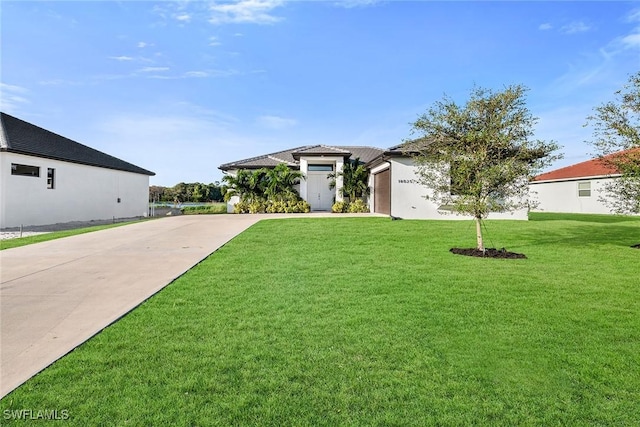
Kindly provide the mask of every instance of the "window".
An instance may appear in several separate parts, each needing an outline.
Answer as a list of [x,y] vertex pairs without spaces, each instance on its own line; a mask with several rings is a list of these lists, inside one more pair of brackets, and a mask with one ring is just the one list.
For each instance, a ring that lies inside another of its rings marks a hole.
[[591,182],[579,182],[578,185],[578,196],[581,197],[590,197],[591,195]]
[[36,166],[17,164],[11,163],[11,175],[25,176],[38,177],[40,176],[40,168]]
[[55,187],[55,169],[51,168],[47,168],[47,188],[50,189],[54,189]]
[[308,167],[308,171],[333,171],[333,165],[331,164],[309,164]]

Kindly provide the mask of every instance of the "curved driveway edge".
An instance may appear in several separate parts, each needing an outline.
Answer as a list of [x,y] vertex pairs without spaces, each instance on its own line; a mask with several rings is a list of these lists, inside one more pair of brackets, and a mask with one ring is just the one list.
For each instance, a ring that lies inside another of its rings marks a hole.
[[[6,250],[0,252],[0,399],[33,376],[138,306],[243,231],[262,219],[313,217],[337,217],[329,213],[306,214],[222,215],[180,216],[152,220]],[[372,216],[382,216],[375,214],[340,214],[338,217]]]
[[209,215],[205,216],[181,216],[147,221],[17,248],[0,251],[0,397],[2,397],[136,307],[237,235],[264,217],[252,215]]

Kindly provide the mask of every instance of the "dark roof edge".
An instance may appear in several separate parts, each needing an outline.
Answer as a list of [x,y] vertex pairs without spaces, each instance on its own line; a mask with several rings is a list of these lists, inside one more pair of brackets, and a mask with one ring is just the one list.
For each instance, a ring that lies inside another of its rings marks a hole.
[[[31,157],[35,157],[59,161],[67,163],[79,164],[113,170],[117,170],[125,172],[140,174],[143,175],[154,176],[157,175],[153,172],[126,162],[133,167],[130,169],[119,168],[88,162],[84,162],[75,160],[71,160],[60,157],[42,155],[20,150],[2,148],[0,151],[5,152],[24,155]],[[133,170],[134,168],[138,171]],[[122,162],[125,162],[120,159]]]
[[618,178],[623,175],[619,173],[613,173],[608,175],[590,175],[584,176],[563,178],[549,179],[538,180],[535,177],[528,182],[531,184],[540,184],[562,182],[581,181],[588,180],[609,179]]
[[[275,152],[248,158],[226,163],[222,164],[217,168],[224,171],[234,169],[242,169],[238,165],[239,163],[252,161],[261,159],[269,157],[269,156],[276,157],[275,155],[281,153],[289,151],[295,151],[309,146],[301,146],[294,149],[286,150],[282,150]],[[249,167],[242,167],[246,169],[249,169]],[[287,163],[285,160],[283,163]],[[257,167],[258,170],[261,167]]]
[[[3,131],[0,137],[5,145],[0,151],[35,157],[55,160],[69,163],[80,164],[112,170],[116,170],[150,176],[155,176],[155,173],[111,155],[81,143],[35,124],[26,121],[4,112],[0,112],[0,129]],[[35,129],[46,134],[80,147],[87,152],[96,153],[106,159],[113,159],[122,166],[102,164],[78,159],[72,159],[62,156],[52,156],[46,153],[41,153],[20,149],[13,148],[7,129],[8,127],[5,118],[24,124],[29,128]]]

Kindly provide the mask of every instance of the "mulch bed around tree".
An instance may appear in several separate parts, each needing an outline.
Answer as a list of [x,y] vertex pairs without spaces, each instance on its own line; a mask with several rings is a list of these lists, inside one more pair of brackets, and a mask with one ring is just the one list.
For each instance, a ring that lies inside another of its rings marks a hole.
[[475,248],[451,248],[450,251],[455,254],[469,256],[489,258],[517,259],[526,259],[527,257],[523,254],[516,253],[507,251],[505,248],[498,249],[494,248],[487,248],[483,251],[479,250]]

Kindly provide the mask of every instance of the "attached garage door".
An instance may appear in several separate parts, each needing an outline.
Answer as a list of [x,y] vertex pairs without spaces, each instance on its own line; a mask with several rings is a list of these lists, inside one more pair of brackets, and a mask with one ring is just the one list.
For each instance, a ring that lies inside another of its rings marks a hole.
[[390,215],[390,168],[374,175],[374,212],[383,214]]

